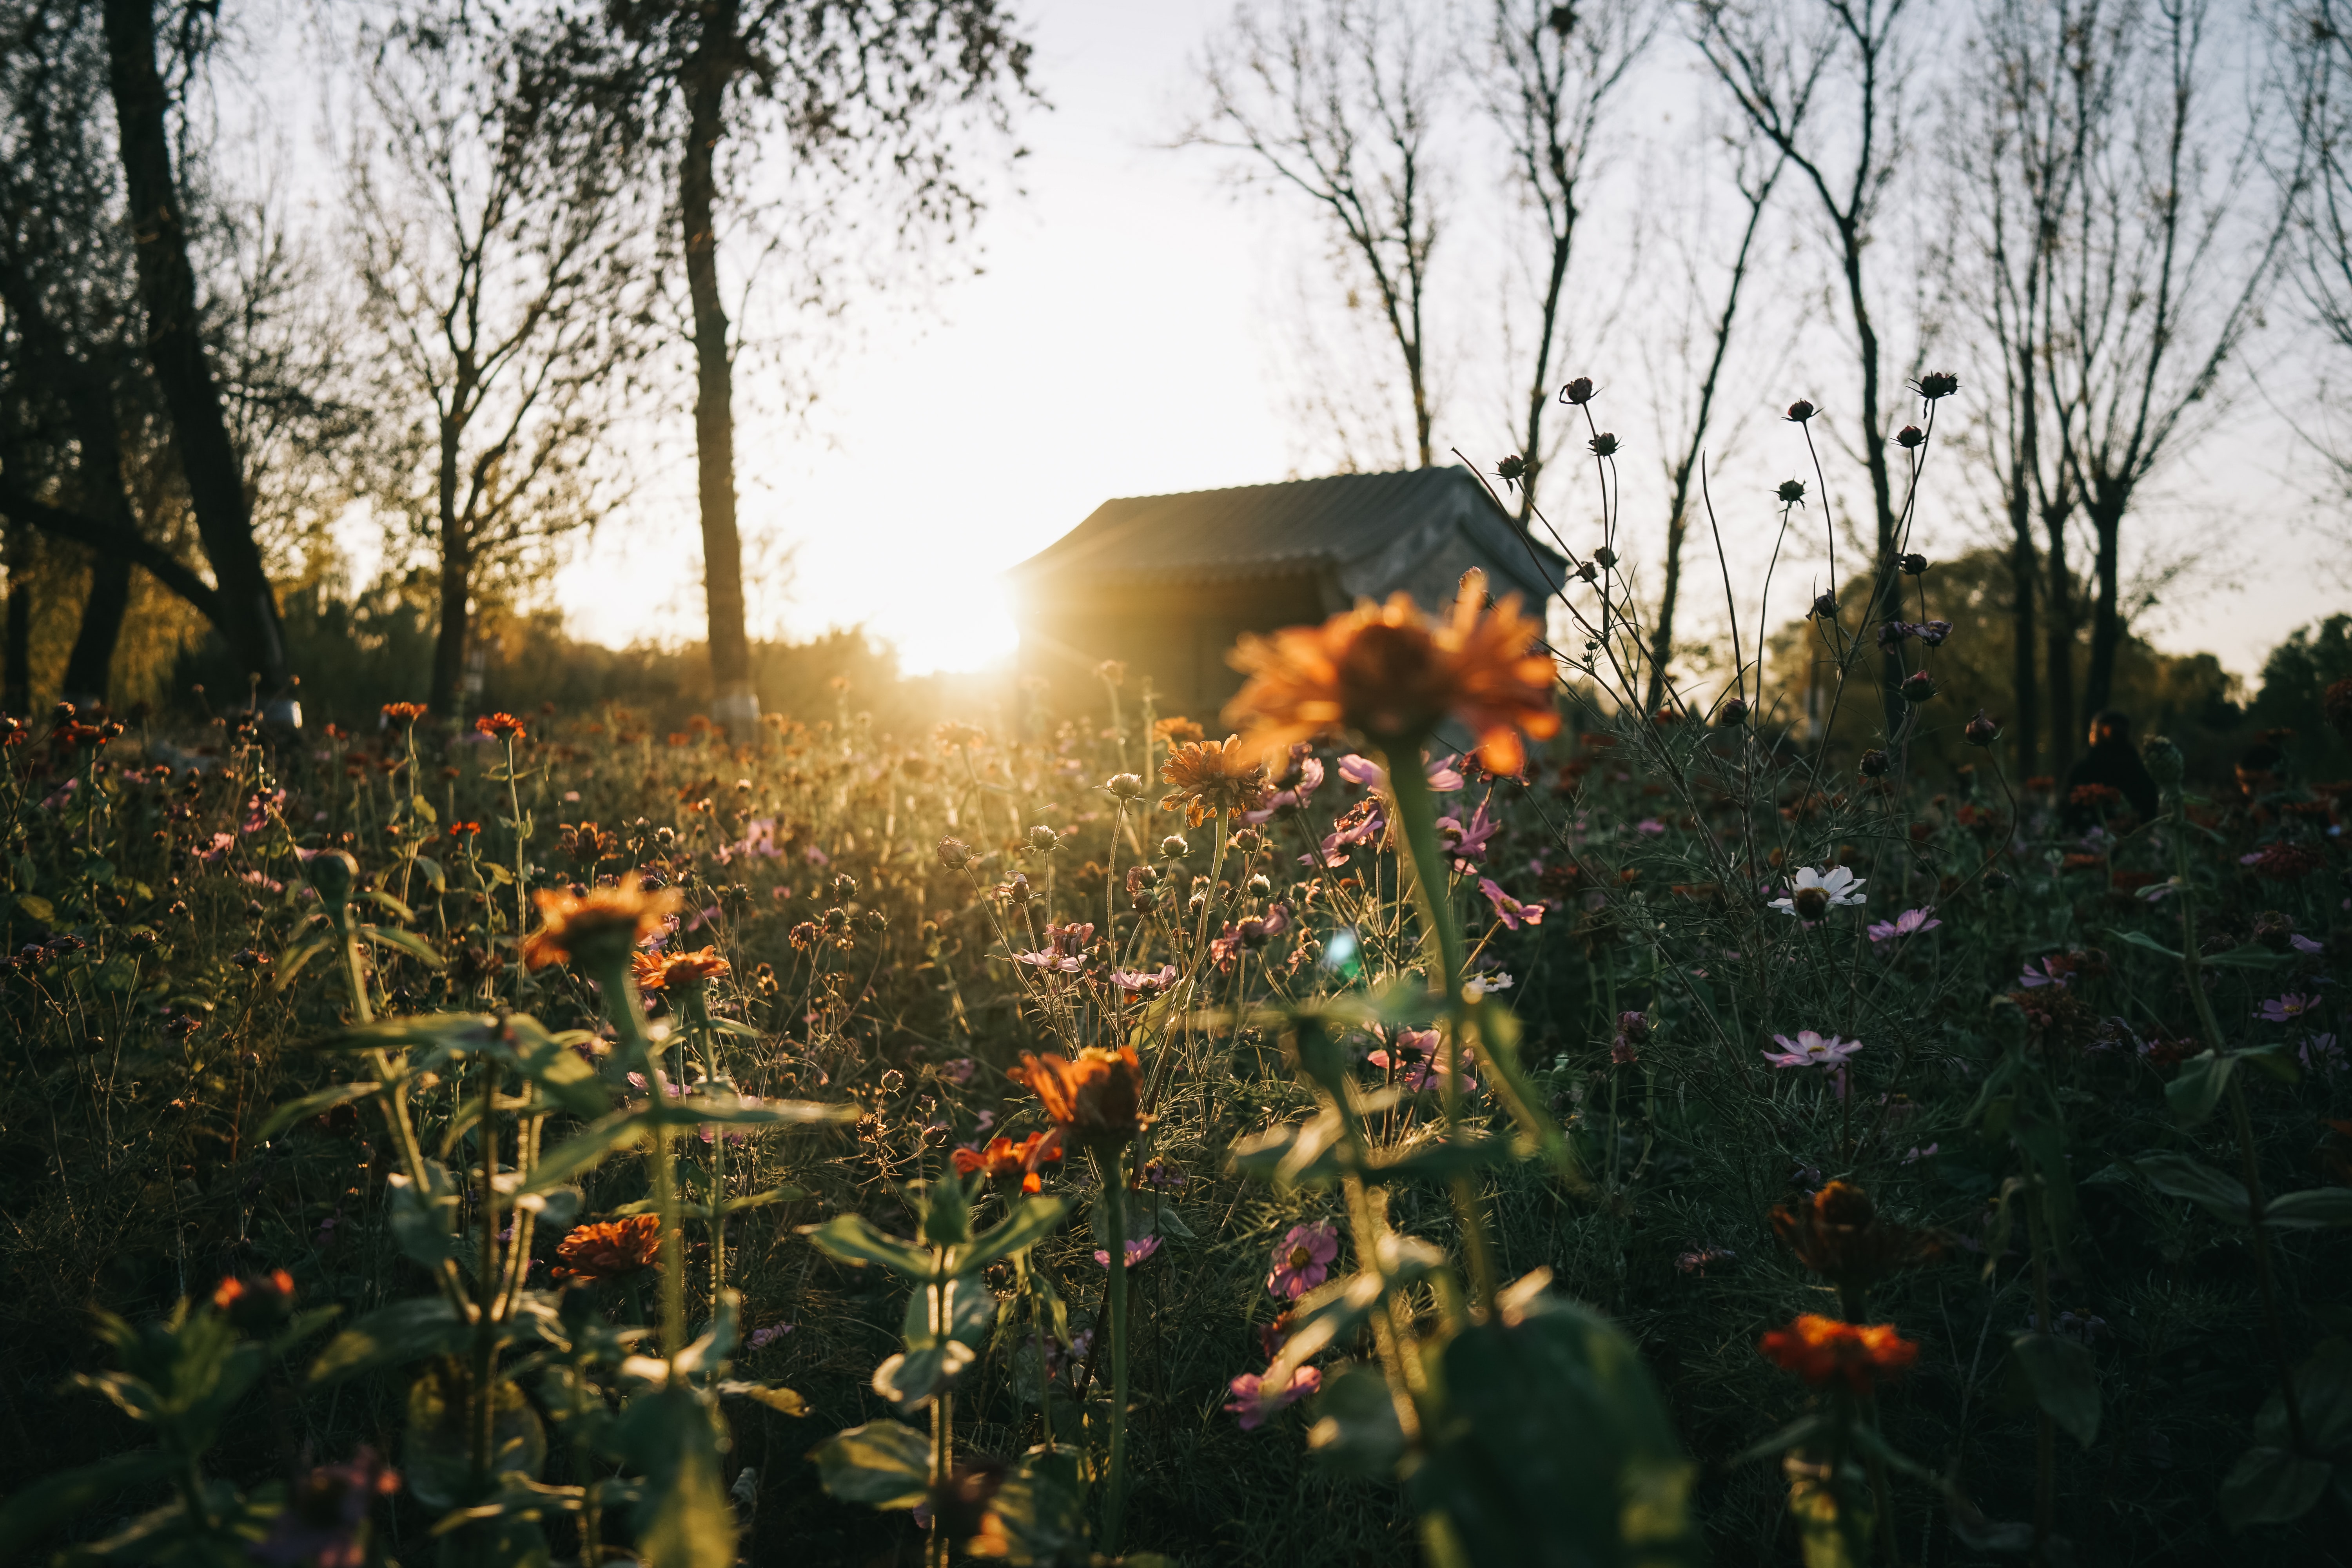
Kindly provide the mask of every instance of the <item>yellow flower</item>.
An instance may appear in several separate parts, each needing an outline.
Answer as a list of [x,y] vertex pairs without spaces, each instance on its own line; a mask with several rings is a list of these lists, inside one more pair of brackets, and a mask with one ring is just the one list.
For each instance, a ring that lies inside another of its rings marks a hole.
[[1160,777],[1173,788],[1160,802],[1161,810],[1186,810],[1190,826],[1202,826],[1212,812],[1235,813],[1259,809],[1274,794],[1265,763],[1230,736],[1223,742],[1198,742],[1175,746],[1161,767]]
[[542,924],[523,942],[523,955],[530,969],[600,957],[615,963],[643,938],[663,929],[665,919],[677,909],[680,898],[674,888],[646,893],[634,875],[614,887],[594,889],[581,897],[552,889],[536,889],[533,894]]
[[730,963],[718,955],[715,947],[708,946],[698,951],[667,956],[640,952],[631,956],[635,981],[640,990],[678,990],[730,973]]

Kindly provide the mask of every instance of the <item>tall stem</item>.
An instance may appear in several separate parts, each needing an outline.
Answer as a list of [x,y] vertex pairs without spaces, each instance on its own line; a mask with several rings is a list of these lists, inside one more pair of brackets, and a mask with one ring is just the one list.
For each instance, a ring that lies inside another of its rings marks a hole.
[[1112,1559],[1118,1557],[1122,1531],[1126,1488],[1126,1421],[1129,1390],[1127,1277],[1124,1150],[1116,1146],[1098,1158],[1108,1226],[1108,1298],[1112,1367],[1112,1405],[1109,1417],[1108,1473],[1103,1531],[1103,1554]]

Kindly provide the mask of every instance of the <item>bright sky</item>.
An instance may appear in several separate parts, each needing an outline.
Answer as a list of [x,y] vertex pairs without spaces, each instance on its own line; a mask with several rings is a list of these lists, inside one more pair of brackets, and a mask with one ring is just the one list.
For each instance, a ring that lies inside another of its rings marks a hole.
[[[786,398],[749,375],[739,378],[737,451],[755,636],[859,624],[898,646],[908,670],[977,667],[1013,644],[997,574],[1076,524],[1104,498],[1271,480],[1326,468],[1330,446],[1296,413],[1298,289],[1319,286],[1313,234],[1298,199],[1231,189],[1218,153],[1164,146],[1200,100],[1195,64],[1202,39],[1230,15],[1225,0],[1029,0],[1036,80],[1053,107],[1023,125],[1024,195],[1004,195],[982,222],[986,274],[852,314],[858,335],[819,380],[820,400],[805,422],[779,413]],[[2214,543],[2141,626],[2164,647],[2211,649],[2243,675],[2284,632],[2352,599],[2298,490],[2303,464],[2280,429],[2257,413],[2178,474],[2160,536],[2180,549]],[[698,638],[701,607],[690,460],[682,436],[643,485],[635,508],[577,550],[552,586],[578,634],[610,642]],[[1831,342],[1810,372],[1803,358],[1745,383],[1751,420],[1729,473],[1759,495],[1795,468],[1767,415],[1801,392],[1832,408],[1845,380]],[[1486,462],[1513,448],[1499,395],[1458,390],[1442,436]],[[1948,555],[1981,535],[1972,496],[1957,481],[1929,497],[1919,542]],[[1499,270],[1475,250],[1497,204],[1473,191],[1447,288],[1492,294]],[[1676,136],[1694,86],[1669,69],[1647,89],[1631,120]],[[1633,555],[1652,554],[1658,528],[1641,506],[1651,483],[1635,472],[1627,488]],[[1481,338],[1458,310],[1456,352],[1467,363],[1508,360],[1495,333]],[[1652,418],[1640,403],[1614,414],[1630,444],[1654,445]],[[1659,170],[1626,166],[1638,206]],[[1779,243],[1805,243],[1792,218]],[[1734,556],[1751,553],[1735,524]]]

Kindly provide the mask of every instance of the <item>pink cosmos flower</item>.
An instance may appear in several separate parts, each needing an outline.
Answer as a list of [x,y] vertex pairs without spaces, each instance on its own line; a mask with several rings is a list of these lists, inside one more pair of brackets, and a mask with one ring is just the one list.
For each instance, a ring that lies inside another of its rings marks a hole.
[[1153,973],[1114,969],[1109,977],[1112,985],[1121,991],[1143,996],[1156,996],[1163,992],[1178,979],[1178,972],[1173,964],[1163,964],[1160,971]]
[[2288,1023],[2316,1008],[2320,1002],[2319,996],[2287,994],[2263,1001],[2258,1016],[2263,1021],[2280,1024]]
[[[1440,1085],[1443,1069],[1439,1059],[1442,1039],[1441,1032],[1433,1028],[1424,1030],[1400,1029],[1395,1037],[1395,1050],[1375,1049],[1366,1057],[1368,1064],[1384,1070],[1394,1069],[1402,1085],[1415,1092]],[[1475,1093],[1478,1084],[1466,1069],[1475,1059],[1475,1047],[1464,1047],[1462,1083],[1464,1093]]]
[[1667,831],[1666,825],[1659,819],[1654,817],[1644,819],[1635,825],[1635,831],[1646,837],[1661,837]]
[[1266,1389],[1260,1374],[1244,1373],[1232,1378],[1228,1390],[1234,1397],[1223,1408],[1236,1415],[1241,1430],[1257,1430],[1270,1415],[1320,1390],[1322,1374],[1317,1367],[1304,1366],[1296,1369],[1286,1388]]
[[1435,824],[1441,840],[1457,872],[1467,873],[1484,857],[1492,842],[1501,830],[1501,825],[1489,814],[1486,802],[1480,802],[1466,826],[1452,816],[1441,816]]
[[2334,1034],[2314,1034],[2305,1039],[2298,1048],[2298,1057],[2306,1069],[2315,1073],[2324,1070],[2331,1075],[2342,1070],[2345,1065],[2345,1053],[2339,1047]]
[[1540,923],[1546,910],[1542,904],[1523,902],[1507,892],[1491,879],[1481,879],[1477,887],[1495,910],[1496,916],[1508,930],[1517,931],[1523,926],[1535,926]]
[[2301,933],[2292,933],[2289,938],[2290,944],[2295,951],[2307,954],[2317,954],[2325,952],[2325,944]]
[[1343,780],[1360,786],[1370,787],[1385,782],[1385,773],[1379,764],[1357,753],[1348,753],[1339,758],[1337,763],[1337,770]]
[[1274,1268],[1265,1283],[1270,1293],[1294,1300],[1326,1281],[1338,1252],[1338,1235],[1334,1226],[1310,1223],[1291,1227],[1273,1254]]
[[[1131,1268],[1150,1258],[1160,1249],[1162,1238],[1156,1235],[1147,1237],[1128,1239],[1124,1244],[1127,1266]],[[1110,1258],[1108,1247],[1095,1250],[1093,1256],[1098,1266],[1108,1268]]]
[[1762,1052],[1768,1061],[1777,1068],[1798,1068],[1817,1067],[1838,1068],[1863,1047],[1859,1039],[1848,1041],[1834,1036],[1824,1036],[1810,1030],[1801,1030],[1793,1041],[1784,1035],[1774,1035],[1774,1040],[1783,1048],[1780,1053]]
[[1932,919],[1932,905],[1903,911],[1893,921],[1872,923],[1866,929],[1866,934],[1874,943],[1937,928],[1942,924],[1939,919]]
[[2053,968],[2051,959],[2044,958],[2039,970],[2030,963],[2020,974],[2020,985],[2028,989],[2051,985],[2066,986],[2070,984],[2070,976],[2065,967]]

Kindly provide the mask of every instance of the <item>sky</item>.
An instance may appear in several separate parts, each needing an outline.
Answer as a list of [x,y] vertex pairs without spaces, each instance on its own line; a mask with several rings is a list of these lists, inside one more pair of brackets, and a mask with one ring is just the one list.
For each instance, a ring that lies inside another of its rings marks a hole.
[[[978,228],[984,272],[881,299],[852,299],[846,334],[816,373],[817,401],[805,415],[756,355],[738,379],[738,477],[754,635],[802,636],[855,625],[896,646],[907,671],[976,668],[1007,655],[1016,640],[998,574],[1075,526],[1106,498],[1269,481],[1330,470],[1336,448],[1298,410],[1299,381],[1345,360],[1301,344],[1328,323],[1297,310],[1303,291],[1329,290],[1317,229],[1297,197],[1236,187],[1224,154],[1170,145],[1202,100],[1197,62],[1203,41],[1231,16],[1224,0],[1034,0],[1022,7],[1036,46],[1034,78],[1050,106],[1022,120],[1021,191],[1001,193]],[[2262,389],[2243,393],[2239,414],[2158,489],[2145,536],[2189,563],[2139,627],[2164,647],[2210,650],[2244,676],[2287,629],[2352,603],[2337,557],[2298,480],[2306,470]],[[572,550],[548,588],[575,634],[609,643],[697,641],[702,610],[689,447],[672,438],[648,447],[635,499]],[[1765,495],[1794,459],[1769,414],[1796,395],[1835,408],[1843,365],[1827,312],[1748,353],[1763,373],[1742,380],[1745,424],[1726,435],[1717,494]],[[1502,385],[1482,368],[1511,358],[1493,319],[1459,309],[1446,345],[1460,369],[1444,438],[1486,461],[1513,449]],[[1627,103],[1626,121],[1669,142],[1702,123],[1698,82],[1668,58]],[[1507,218],[1476,192],[1457,191],[1454,289],[1474,296],[1506,285],[1507,269],[1483,254]],[[1923,507],[1920,545],[1948,553],[1990,536],[1979,497],[1955,478]],[[1627,209],[1674,198],[1672,157],[1651,149],[1612,174]],[[1614,285],[1571,289],[1570,315],[1638,312],[1639,266],[1659,263],[1654,248]],[[1743,595],[1769,537],[1765,508],[1751,504],[1729,542]],[[1637,471],[1626,489],[1631,556],[1655,557],[1649,482]],[[1801,212],[1790,213],[1772,241],[1797,256],[1811,239]],[[1620,426],[1637,443],[1654,428],[1645,412],[1621,406]],[[1594,247],[1630,244],[1596,218]],[[1619,364],[1636,351],[1619,334]]]

